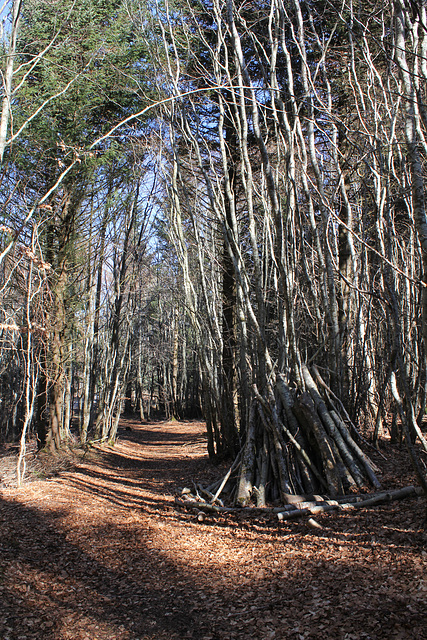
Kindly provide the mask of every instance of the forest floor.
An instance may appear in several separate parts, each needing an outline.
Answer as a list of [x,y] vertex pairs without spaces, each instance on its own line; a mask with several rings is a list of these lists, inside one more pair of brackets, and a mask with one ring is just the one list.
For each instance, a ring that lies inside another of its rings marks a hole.
[[[221,475],[226,466],[216,467],[207,460],[204,425],[198,422],[164,422],[144,424],[124,420],[116,446],[95,447],[87,453],[54,462],[29,454],[26,483],[18,490],[10,469],[15,453],[5,450],[0,458],[0,639],[7,640],[170,640],[174,639],[221,640],[246,639],[333,640],[427,640],[427,554],[424,499],[416,498],[366,510],[315,516],[322,529],[311,529],[307,522],[279,522],[269,515],[250,520],[234,515],[206,517],[203,522],[176,506],[175,496],[193,480],[207,484]],[[415,482],[403,452],[385,448],[387,460],[374,458],[383,469],[382,485],[396,487]]]

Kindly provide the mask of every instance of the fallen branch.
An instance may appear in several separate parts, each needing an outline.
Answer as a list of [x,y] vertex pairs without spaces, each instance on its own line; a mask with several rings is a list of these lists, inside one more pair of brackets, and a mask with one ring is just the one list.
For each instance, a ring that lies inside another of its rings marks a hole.
[[199,500],[191,494],[186,493],[184,499],[177,496],[174,501],[179,507],[197,512],[202,512],[221,515],[228,514],[237,514],[249,517],[257,517],[261,515],[270,514],[276,517],[281,521],[292,520],[333,511],[346,511],[367,508],[394,501],[423,496],[423,490],[419,487],[409,486],[403,488],[372,494],[367,494],[341,497],[337,499],[331,499],[317,495],[315,500],[304,500],[304,496],[299,496],[303,501],[292,504],[288,504],[280,507],[233,507],[219,506]]
[[364,500],[342,502],[334,501],[324,504],[318,504],[291,511],[286,510],[278,512],[277,516],[280,521],[285,520],[302,518],[303,517],[333,511],[344,511],[367,508],[397,500],[420,496],[425,492],[419,487],[410,486],[403,489],[388,492],[384,492],[370,497]]

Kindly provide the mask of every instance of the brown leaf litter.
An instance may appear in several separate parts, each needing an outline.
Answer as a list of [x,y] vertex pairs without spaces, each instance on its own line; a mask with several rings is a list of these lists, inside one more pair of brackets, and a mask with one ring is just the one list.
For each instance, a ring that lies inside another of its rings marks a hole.
[[[207,460],[203,423],[195,422],[166,422],[147,424],[123,422],[117,445],[97,447],[67,462],[45,463],[44,471],[29,465],[28,480],[20,490],[13,481],[9,455],[0,464],[3,477],[0,498],[0,639],[7,640],[166,640],[191,638],[199,640],[289,640],[425,640],[427,636],[426,536],[423,527],[425,502],[420,498],[351,513],[325,514],[315,518],[322,528],[311,528],[307,522],[280,523],[267,514],[248,520],[235,516],[206,516],[201,523],[195,514],[179,510],[174,500],[176,493],[193,481],[209,484],[224,471]],[[415,482],[408,467],[397,468],[396,452],[388,450],[388,462],[380,461],[385,486],[398,476],[405,485]],[[399,465],[405,456],[399,451]]]

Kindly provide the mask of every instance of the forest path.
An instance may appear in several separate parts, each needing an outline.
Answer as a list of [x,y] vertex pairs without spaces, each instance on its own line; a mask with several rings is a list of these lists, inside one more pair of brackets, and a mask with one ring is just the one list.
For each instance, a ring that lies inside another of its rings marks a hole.
[[199,640],[250,639],[426,640],[426,612],[427,590],[426,574],[427,556],[419,499],[366,511],[321,516],[322,529],[311,529],[304,523],[278,524],[268,518],[247,522],[234,518],[197,521],[193,514],[179,512],[173,500],[178,489],[196,480],[217,477],[220,471],[207,461],[203,424],[197,422],[139,423],[122,422],[118,444],[97,449],[96,455],[88,455],[73,468],[55,477],[28,482],[19,490],[10,486],[3,488],[0,503],[0,640],[166,640],[192,638]]

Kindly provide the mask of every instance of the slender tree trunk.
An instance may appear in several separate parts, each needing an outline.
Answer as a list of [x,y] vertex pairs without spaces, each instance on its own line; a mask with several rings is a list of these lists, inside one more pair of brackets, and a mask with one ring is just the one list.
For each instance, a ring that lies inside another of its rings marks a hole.
[[16,47],[19,25],[22,2],[22,0],[14,0],[12,8],[12,22],[11,27],[9,48],[6,59],[6,67],[3,78],[3,96],[0,124],[0,164],[2,163],[6,144],[7,137],[8,125],[10,118],[12,102],[12,83],[13,77],[14,61],[16,54]]

